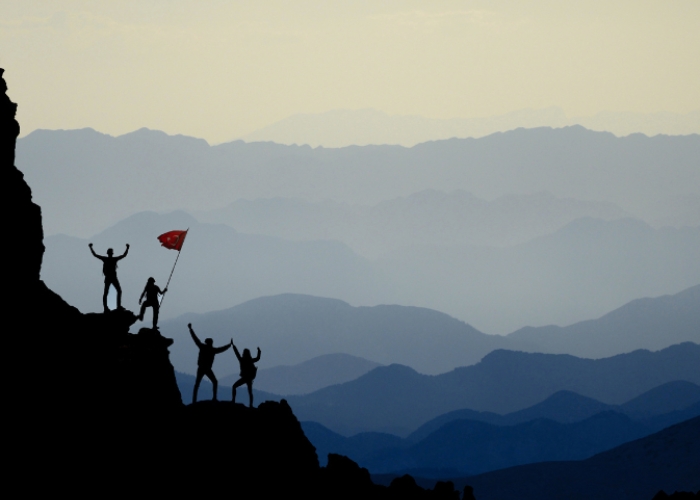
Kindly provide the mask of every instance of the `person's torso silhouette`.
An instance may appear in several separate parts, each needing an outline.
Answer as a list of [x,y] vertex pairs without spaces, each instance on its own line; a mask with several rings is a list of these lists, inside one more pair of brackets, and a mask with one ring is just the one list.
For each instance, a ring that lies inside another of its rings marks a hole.
[[110,286],[114,286],[117,293],[117,309],[121,309],[121,302],[122,292],[120,284],[117,277],[117,271],[118,261],[127,256],[130,246],[129,244],[126,244],[126,251],[120,256],[115,257],[113,254],[113,249],[109,248],[106,256],[99,255],[94,251],[92,242],[88,245],[93,256],[101,260],[103,264],[102,270],[104,278],[103,307],[105,312],[108,312],[107,301],[108,293]]
[[149,281],[146,285],[144,291],[146,302],[150,305],[159,301],[158,297],[163,293],[157,285],[153,282]]
[[255,366],[255,362],[251,356],[248,350],[246,349],[241,357],[239,361],[240,367],[240,377],[245,380],[252,380],[256,377],[257,371],[257,367]]
[[[159,287],[155,283],[155,279],[151,277],[147,281],[147,283],[139,299],[141,306],[140,312],[138,316],[138,320],[143,320],[146,308],[151,307],[153,311],[153,329],[157,329],[157,324],[158,320],[160,303],[159,300],[159,295],[163,295],[167,292],[167,288],[161,291]],[[147,299],[144,301],[144,297]]]
[[261,356],[261,351],[259,347],[257,349],[257,356],[253,358],[248,349],[244,349],[243,355],[240,354],[237,348],[231,339],[231,345],[239,362],[240,370],[240,379],[232,386],[232,400],[235,404],[236,394],[236,389],[242,385],[247,385],[249,396],[249,406],[253,408],[253,396],[252,385],[257,373],[257,368],[254,364],[259,361]]
[[188,329],[193,340],[199,349],[198,360],[197,362],[198,366],[195,384],[193,392],[193,404],[197,401],[198,390],[202,379],[205,375],[211,380],[213,388],[213,399],[217,401],[217,392],[218,382],[212,370],[214,359],[216,354],[226,351],[230,346],[230,344],[217,348],[213,347],[213,340],[210,338],[205,339],[204,343],[201,342],[193,330],[191,324],[188,324]]

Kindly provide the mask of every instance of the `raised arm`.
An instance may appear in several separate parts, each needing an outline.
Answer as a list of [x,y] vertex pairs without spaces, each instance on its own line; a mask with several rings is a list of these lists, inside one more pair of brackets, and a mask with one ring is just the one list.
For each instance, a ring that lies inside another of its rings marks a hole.
[[189,331],[196,345],[200,348],[202,348],[202,344],[201,342],[196,335],[192,328],[191,323],[189,323],[188,326]]
[[254,359],[253,357],[253,362],[258,362],[260,359],[261,355],[261,351],[259,347],[257,349],[257,355]]
[[101,260],[103,259],[103,257],[99,255],[95,252],[93,248],[93,244],[91,243],[89,243],[89,247],[91,252],[93,256]]
[[126,244],[126,249],[124,253],[121,256],[117,257],[117,260],[120,260],[127,256],[130,246],[129,244]]
[[238,350],[232,340],[231,339],[231,344],[230,344],[233,348],[235,354],[238,360],[241,361],[241,356]]
[[215,348],[215,353],[217,354],[222,353],[229,349],[231,346],[231,344],[227,344],[227,345],[217,348]]

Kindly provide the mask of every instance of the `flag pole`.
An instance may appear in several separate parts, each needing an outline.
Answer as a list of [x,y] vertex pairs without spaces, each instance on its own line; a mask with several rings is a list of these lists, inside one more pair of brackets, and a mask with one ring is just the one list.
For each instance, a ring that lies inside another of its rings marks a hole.
[[[167,282],[165,287],[166,291],[168,287],[172,277],[180,255],[182,247],[184,247],[184,240],[182,244],[182,245],[178,251],[178,254],[175,261]],[[160,302],[159,307],[163,305],[162,304],[164,300],[165,295],[163,295]],[[185,240],[186,238],[187,233],[188,235],[189,228],[185,231]]]

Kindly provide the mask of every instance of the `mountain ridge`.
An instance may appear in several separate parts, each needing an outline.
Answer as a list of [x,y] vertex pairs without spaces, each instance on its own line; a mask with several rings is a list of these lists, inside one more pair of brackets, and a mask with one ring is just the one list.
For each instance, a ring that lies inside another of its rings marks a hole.
[[682,379],[700,385],[700,372],[696,369],[700,361],[700,345],[687,342],[655,352],[641,350],[596,360],[585,359],[567,355],[538,354],[499,350],[492,352],[475,365],[464,367],[439,375],[422,375],[405,366],[393,365],[377,368],[351,382],[325,388],[305,396],[291,396],[288,400],[299,419],[315,421],[340,434],[350,435],[366,431],[386,432],[406,436],[421,425],[447,412],[464,408],[499,413],[510,413],[533,405],[560,390],[569,390],[608,404],[619,404],[666,382]]

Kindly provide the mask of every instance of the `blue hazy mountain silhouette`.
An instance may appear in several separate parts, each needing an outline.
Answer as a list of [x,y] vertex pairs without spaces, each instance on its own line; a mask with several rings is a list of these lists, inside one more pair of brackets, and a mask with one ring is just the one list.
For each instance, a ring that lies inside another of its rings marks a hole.
[[[489,333],[509,333],[526,325],[535,326],[552,324],[564,325],[599,317],[635,299],[676,293],[700,283],[700,260],[696,256],[700,241],[700,227],[675,229],[669,228],[655,229],[640,221],[631,219],[608,221],[585,218],[576,220],[552,234],[518,245],[502,248],[419,246],[394,251],[377,263],[384,274],[391,277],[397,298],[395,302],[408,305],[420,297],[420,305],[440,310],[470,322],[473,326]],[[644,348],[656,348],[652,345],[639,345]]]
[[[654,229],[638,221],[579,220],[549,236],[508,248],[444,247],[417,247],[394,252],[388,257],[374,262],[359,256],[346,245],[332,241],[291,241],[269,236],[245,234],[224,225],[202,224],[182,211],[167,214],[139,213],[87,240],[64,236],[47,237],[42,278],[53,288],[86,311],[101,307],[88,285],[93,280],[99,289],[100,273],[84,256],[88,241],[93,241],[98,250],[113,247],[117,252],[126,243],[133,245],[128,259],[119,264],[125,303],[134,305],[148,275],[160,280],[166,280],[175,255],[160,247],[155,237],[174,228],[191,229],[162,319],[190,312],[213,311],[259,297],[284,293],[298,293],[337,298],[357,305],[398,304],[432,308],[474,324],[493,327],[482,331],[508,333],[525,325],[568,324],[601,316],[631,300],[677,292],[700,283],[700,265],[695,253],[700,244],[700,228]],[[678,333],[665,345],[653,331],[637,336],[637,344],[625,341],[626,333],[609,337],[610,348],[599,355],[609,355],[637,348],[657,349],[684,340],[699,341],[699,329],[688,328],[680,319],[676,324],[691,333]],[[532,351],[547,350],[547,344],[541,347],[529,335],[522,336]],[[310,358],[280,362],[296,363]],[[187,289],[177,283],[190,283]],[[697,315],[697,308],[688,312]]]
[[[492,350],[508,345],[506,337],[486,335],[468,325],[445,314],[430,309],[389,305],[370,307],[353,307],[343,301],[302,295],[283,294],[255,299],[225,310],[198,315],[189,314],[161,323],[161,330],[176,341],[172,349],[171,359],[179,370],[190,371],[195,365],[194,354],[188,349],[186,324],[191,322],[220,344],[233,337],[236,342],[249,347],[266,346],[260,365],[261,369],[282,364],[296,364],[320,355],[342,352],[384,364],[400,362],[415,367],[422,372],[433,373],[443,372],[457,366],[473,363]],[[230,373],[231,369],[223,369],[223,373]]]
[[512,333],[507,337],[532,343],[539,352],[560,353],[568,353],[586,357],[599,357],[612,355],[623,351],[641,347],[652,349],[664,348],[667,341],[674,343],[690,340],[697,342],[700,338],[700,284],[671,296],[637,299],[597,319],[580,322],[566,327],[550,326],[536,328],[526,327]]
[[[302,422],[305,432],[316,448],[322,463],[328,453],[343,453],[374,473],[396,473],[434,470],[430,475],[438,478],[479,473],[519,464],[553,460],[570,460],[586,458],[596,453],[700,415],[700,387],[686,382],[673,382],[654,389],[639,397],[650,402],[663,393],[668,398],[684,392],[686,403],[681,410],[667,410],[682,405],[674,401],[670,405],[657,407],[655,417],[636,419],[624,414],[625,405],[615,406],[597,402],[600,410],[581,418],[575,400],[585,401],[589,408],[594,401],[569,392],[566,399],[569,413],[562,408],[561,392],[530,408],[506,415],[488,414],[463,414],[461,418],[439,422],[439,418],[425,425],[404,440],[391,434],[373,433],[362,433],[349,437],[341,436],[315,422]],[[688,399],[692,392],[695,398]]]
[[124,293],[123,298],[125,306],[134,308],[147,278],[152,275],[159,284],[165,284],[177,254],[161,247],[156,237],[166,231],[190,228],[162,315],[166,317],[187,312],[201,312],[220,309],[263,295],[285,292],[290,289],[302,293],[330,296],[342,295],[351,300],[371,299],[373,294],[382,288],[375,271],[366,260],[356,255],[345,245],[333,241],[293,242],[267,236],[242,234],[227,226],[202,224],[184,212],[174,212],[169,214],[139,213],[88,240],[64,236],[46,238],[47,249],[42,272],[43,279],[73,303],[86,310],[95,310],[101,303],[95,301],[95,288],[100,289],[102,278],[100,269],[90,259],[87,243],[92,240],[96,249],[103,252],[110,246],[119,252],[126,242],[132,244],[129,256],[119,264],[119,275]]
[[290,396],[288,400],[299,419],[315,421],[340,434],[349,435],[367,431],[388,432],[405,436],[430,420],[450,411],[466,408],[497,413],[509,413],[529,407],[562,390],[572,391],[607,404],[620,404],[664,383],[680,380],[700,384],[700,345],[684,343],[655,352],[643,350],[596,360],[578,358],[568,355],[537,354],[500,350],[489,353],[480,363],[435,376],[422,375],[408,367],[397,365],[379,367],[354,381],[326,388],[305,396]]
[[606,411],[614,411],[636,419],[647,419],[684,410],[700,402],[700,386],[688,381],[679,380],[666,383],[652,389],[621,405],[605,404],[595,399],[583,396],[572,391],[558,391],[541,402],[527,408],[504,415],[491,412],[479,412],[467,409],[457,410],[442,415],[425,423],[407,437],[410,442],[417,442],[451,421],[463,419],[479,421],[496,425],[512,425],[540,418],[548,419],[562,423],[570,423],[580,421]]
[[[197,207],[202,209],[223,207],[235,200],[280,197],[373,204],[426,189],[446,190],[463,189],[487,200],[511,193],[551,192],[554,196],[613,202],[632,213],[656,201],[687,194],[690,186],[700,185],[697,160],[700,155],[700,135],[647,137],[639,134],[621,138],[575,126],[558,129],[544,128],[514,130],[478,139],[454,139],[429,142],[410,148],[395,146],[373,146],[332,149],[237,141],[213,146],[199,139],[143,129],[115,138],[89,129],[62,131],[37,130],[17,142],[17,157],[46,215],[47,233],[91,234],[137,211]],[[47,164],[56,175],[45,175]],[[146,171],[150,182],[141,182]]]
[[[297,394],[305,394],[313,392],[327,386],[351,381],[379,366],[380,364],[360,357],[339,353],[335,353],[319,356],[293,366],[284,365],[258,370],[254,385],[263,390],[283,396]],[[220,378],[220,383],[232,385],[239,377],[237,372]]]
[[[234,335],[247,344],[269,344],[262,367],[299,363],[319,355],[342,352],[385,364],[397,363],[407,365],[421,372],[434,374],[475,363],[492,350],[501,348],[526,351],[537,351],[538,344],[529,340],[483,334],[465,323],[433,310],[398,306],[353,307],[341,301],[316,297],[286,294],[272,297],[262,297],[226,310],[199,315],[188,315],[162,322],[162,327],[169,337],[183,340],[174,345],[172,359],[178,369],[187,372],[194,369],[194,356],[187,349],[187,322],[204,324],[209,336],[222,343]],[[658,326],[655,337],[645,336],[666,348],[673,339],[700,343],[700,299],[693,289],[678,294],[678,305],[675,296],[646,300],[644,309],[633,308],[627,318],[632,325],[641,323],[637,317],[651,321],[656,310],[669,321],[653,320]],[[627,352],[644,347],[645,338],[637,340],[635,328],[623,329],[624,325],[620,321],[618,338],[626,336]],[[595,320],[585,323],[590,332],[595,332],[598,327]],[[600,350],[606,345],[605,340],[596,336]],[[669,314],[668,310],[676,310],[675,316]],[[230,373],[230,369],[223,369],[222,373]],[[693,298],[688,307],[688,297]]]
[[695,417],[646,437],[629,442],[581,461],[551,462],[531,464],[495,471],[455,481],[457,487],[467,484],[473,486],[476,499],[493,500],[505,498],[516,498],[524,500],[558,500],[562,498],[594,498],[600,500],[633,500],[641,498],[652,498],[661,489],[667,492],[681,491],[692,492],[700,491],[700,431],[700,417]]
[[558,230],[580,217],[589,217],[611,220],[632,216],[612,203],[583,201],[569,198],[559,198],[545,192],[530,194],[511,194],[492,200],[481,199],[468,192],[461,190],[446,192],[428,189],[406,196],[384,201],[375,205],[358,205],[325,200],[317,202],[280,198],[235,201],[224,208],[193,213],[202,222],[226,224],[242,232],[271,235],[293,240],[332,239],[343,242],[365,257],[376,258],[392,250],[419,245],[452,246],[507,246],[522,243]]

